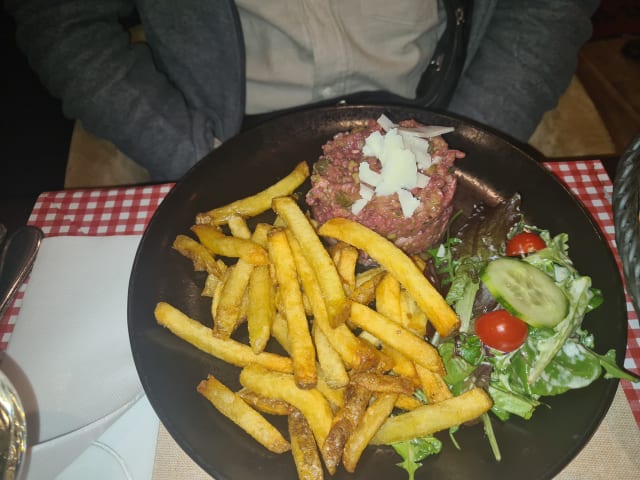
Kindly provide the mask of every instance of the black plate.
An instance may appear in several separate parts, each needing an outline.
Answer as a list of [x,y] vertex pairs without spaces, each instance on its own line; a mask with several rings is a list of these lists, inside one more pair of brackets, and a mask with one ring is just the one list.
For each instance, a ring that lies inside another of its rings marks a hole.
[[[217,412],[194,388],[210,372],[235,389],[239,370],[200,352],[156,324],[152,313],[157,301],[167,301],[197,319],[208,323],[210,304],[199,296],[205,276],[193,272],[190,263],[170,248],[175,235],[188,232],[197,213],[259,191],[289,172],[298,161],[314,162],[321,152],[321,145],[338,132],[348,130],[383,112],[396,121],[413,117],[422,123],[457,127],[446,138],[451,147],[467,152],[467,158],[457,161],[461,178],[459,202],[467,206],[478,198],[492,202],[520,191],[527,220],[556,233],[569,233],[572,257],[579,271],[591,276],[596,287],[603,289],[605,304],[585,318],[584,326],[596,335],[596,350],[602,354],[612,347],[618,351],[618,362],[622,362],[626,343],[627,315],[619,271],[602,234],[575,198],[523,148],[486,130],[452,117],[407,107],[345,106],[302,111],[273,120],[242,134],[221,146],[188,172],[161,204],[143,237],[134,264],[130,283],[128,309],[130,338],[135,363],[148,398],[163,424],[186,453],[217,480],[254,478],[279,480],[296,476],[291,454],[273,455]],[[544,400],[549,406],[539,408],[530,422],[514,418],[505,423],[494,420],[494,426],[504,459],[499,464],[494,460],[480,425],[462,429],[456,437],[463,450],[456,450],[445,434],[443,453],[425,461],[415,478],[444,479],[551,478],[567,465],[591,437],[607,411],[615,393],[617,381],[601,379],[584,389]],[[339,468],[334,479],[406,479],[406,473],[395,465],[400,459],[390,448],[367,448],[353,476]],[[280,427],[286,427],[282,418],[272,420]]]

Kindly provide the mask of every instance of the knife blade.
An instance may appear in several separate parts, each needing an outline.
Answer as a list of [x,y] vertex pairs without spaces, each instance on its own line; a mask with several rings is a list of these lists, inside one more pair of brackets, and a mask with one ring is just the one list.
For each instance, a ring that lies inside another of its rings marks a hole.
[[42,231],[38,228],[31,226],[24,226],[12,233],[6,240],[0,253],[0,318],[1,318],[21,285],[27,277],[36,258],[43,236]]

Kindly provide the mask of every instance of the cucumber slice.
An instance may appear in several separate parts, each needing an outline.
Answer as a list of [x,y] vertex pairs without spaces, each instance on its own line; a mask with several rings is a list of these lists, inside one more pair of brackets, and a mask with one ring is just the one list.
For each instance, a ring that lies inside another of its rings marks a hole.
[[569,306],[568,300],[563,292],[550,277],[535,267],[521,260],[509,258],[500,258],[489,263],[481,275],[482,281],[497,301],[510,313],[535,327],[554,327],[567,315]]

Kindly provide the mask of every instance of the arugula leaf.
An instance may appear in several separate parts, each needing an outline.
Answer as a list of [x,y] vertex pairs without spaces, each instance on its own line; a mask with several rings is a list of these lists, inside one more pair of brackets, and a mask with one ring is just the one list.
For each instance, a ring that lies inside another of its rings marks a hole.
[[423,390],[419,388],[414,391],[414,397],[416,397],[421,403],[426,404],[428,403],[428,399],[427,399],[426,395]]
[[485,356],[483,345],[478,336],[474,335],[460,335],[457,347],[458,354],[467,361],[473,365],[479,365],[482,360],[484,360]]
[[456,425],[449,428],[449,436],[452,443],[457,450],[461,450],[461,448],[455,437],[455,435],[458,431],[460,429],[460,425]]
[[591,311],[603,304],[604,300],[604,297],[601,290],[593,287],[591,289],[593,296],[590,301],[587,307],[587,312]]
[[474,373],[484,358],[484,353],[482,345],[477,336],[473,335],[460,335],[455,339],[448,339],[439,345],[438,349],[447,373],[443,378],[454,395],[458,395],[468,390],[474,383]]
[[491,410],[501,420],[507,420],[512,414],[517,415],[526,420],[531,418],[535,410],[541,403],[536,399],[530,396],[516,393],[508,385],[492,382],[488,388],[488,392],[494,402],[494,404]]
[[640,382],[640,377],[618,367],[615,357],[616,353],[614,349],[610,349],[605,355],[600,355],[590,349],[585,347],[585,350],[591,355],[596,358],[601,366],[606,371],[604,376],[606,379],[617,378],[627,380],[631,382]]
[[476,257],[466,257],[459,262],[452,280],[450,289],[445,299],[447,303],[453,306],[456,313],[459,317],[461,321],[460,331],[465,333],[469,331],[475,298],[480,286],[480,273],[486,264],[486,262]]
[[453,246],[461,243],[461,239],[454,237],[448,237],[444,242],[437,247],[427,250],[427,252],[434,260],[435,270],[437,274],[441,276],[440,282],[444,285],[450,284],[455,276],[455,272],[458,264],[453,260]]
[[498,462],[501,461],[501,454],[493,428],[490,416],[485,412],[482,416],[485,434],[489,441],[494,457]]
[[[570,280],[571,276],[578,275],[577,271],[573,265],[573,263],[568,254],[568,235],[565,233],[561,233],[547,241],[547,247],[524,257],[523,259],[555,279],[556,282],[561,283],[566,280]],[[560,270],[558,267],[565,270]]]
[[409,475],[409,480],[414,480],[415,471],[423,465],[420,462],[430,455],[434,455],[440,453],[442,446],[442,442],[433,436],[426,436],[428,437],[415,438],[407,441],[397,442],[391,445],[398,454],[403,458],[403,462],[397,463],[398,466],[406,470]]

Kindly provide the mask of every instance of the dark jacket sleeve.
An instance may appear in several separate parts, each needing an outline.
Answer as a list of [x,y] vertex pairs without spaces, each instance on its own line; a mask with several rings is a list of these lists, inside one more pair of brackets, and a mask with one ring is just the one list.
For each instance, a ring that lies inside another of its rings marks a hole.
[[[554,108],[559,98],[566,89],[576,68],[579,49],[591,36],[591,17],[599,2],[595,0],[497,0],[494,12],[477,44],[451,101],[449,110],[495,128],[522,141],[527,141],[535,129],[545,112]],[[483,0],[477,0],[473,8],[482,8]]]
[[[196,30],[193,19],[205,24],[213,12],[187,11],[193,1],[177,2],[162,0],[145,3],[157,5],[157,13],[147,12],[144,3],[136,6],[132,0],[7,0],[4,5],[16,21],[18,43],[46,87],[62,100],[64,113],[69,118],[80,119],[89,131],[112,142],[124,153],[148,169],[153,180],[175,180],[213,148],[214,136],[223,140],[235,133],[239,127],[244,105],[231,106],[231,112],[223,111],[231,102],[225,99],[226,95],[233,97],[236,103],[244,101],[243,92],[222,92],[215,81],[206,86],[214,92],[201,93],[203,80],[189,72],[190,63],[184,60],[171,71],[163,68],[167,56],[175,55],[175,50],[180,47],[186,57],[185,45],[174,45],[183,41],[185,36]],[[151,43],[131,44],[128,32],[118,20],[123,16],[130,15],[137,6],[150,22],[151,37],[158,45],[157,52]],[[155,22],[172,22],[173,29],[163,38],[157,38]],[[180,6],[182,10],[171,10],[171,4]],[[237,47],[229,55],[241,55]],[[212,75],[210,67],[204,75]]]

